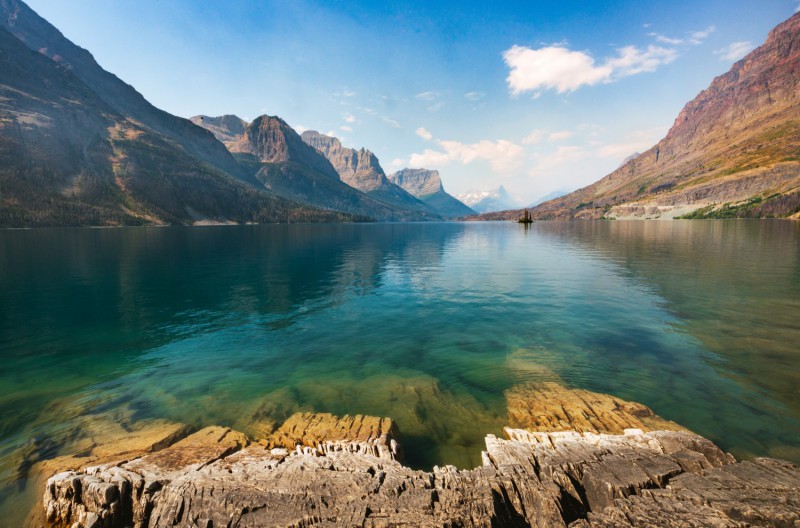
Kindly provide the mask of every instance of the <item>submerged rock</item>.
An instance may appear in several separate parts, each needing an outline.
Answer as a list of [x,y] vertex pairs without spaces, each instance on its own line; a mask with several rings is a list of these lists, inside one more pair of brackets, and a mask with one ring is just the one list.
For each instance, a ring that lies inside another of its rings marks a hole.
[[645,431],[661,430],[686,431],[682,426],[658,416],[649,408],[639,403],[626,401],[613,396],[580,389],[570,389],[553,382],[518,385],[505,393],[509,416],[509,422],[512,427],[544,432],[572,430],[582,432],[621,434],[626,429],[633,428]]

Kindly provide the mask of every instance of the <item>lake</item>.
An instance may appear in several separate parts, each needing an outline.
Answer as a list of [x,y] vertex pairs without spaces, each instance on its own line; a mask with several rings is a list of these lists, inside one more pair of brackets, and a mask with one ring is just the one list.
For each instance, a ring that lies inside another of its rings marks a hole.
[[0,515],[22,512],[36,500],[27,485],[27,469],[36,461],[88,448],[110,430],[158,418],[199,426],[230,425],[255,437],[298,410],[390,416],[399,424],[408,464],[421,469],[449,463],[463,468],[479,465],[485,433],[501,434],[506,421],[504,392],[521,383],[557,379],[566,384],[644,403],[659,414],[705,436],[739,457],[772,456],[800,462],[800,222],[718,221],[534,223],[530,228],[512,223],[448,223],[246,226],[242,227],[0,230]]

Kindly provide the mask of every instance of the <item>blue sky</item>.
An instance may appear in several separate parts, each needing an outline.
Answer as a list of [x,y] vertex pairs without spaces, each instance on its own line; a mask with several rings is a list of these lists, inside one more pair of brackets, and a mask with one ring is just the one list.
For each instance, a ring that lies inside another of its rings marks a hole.
[[393,2],[282,0],[278,1],[120,0],[28,0],[29,5],[77,44],[88,49],[103,67],[130,83],[155,105],[179,116],[235,114],[249,120],[262,114],[279,115],[298,130],[313,129],[338,136],[347,147],[366,147],[376,153],[387,173],[406,166],[438,168],[448,191],[454,194],[502,185],[526,203],[555,190],[580,188],[609,173],[634,151],[643,151],[664,136],[682,107],[742,55],[764,41],[770,29],[796,12],[798,0],[657,1]]

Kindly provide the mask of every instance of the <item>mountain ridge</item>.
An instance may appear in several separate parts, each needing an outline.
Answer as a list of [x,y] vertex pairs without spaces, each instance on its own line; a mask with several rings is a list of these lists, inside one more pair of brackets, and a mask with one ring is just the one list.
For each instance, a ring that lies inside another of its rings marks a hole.
[[358,149],[344,147],[338,138],[330,136],[311,130],[306,130],[301,135],[302,140],[317,150],[330,161],[343,181],[352,187],[359,190],[380,201],[392,206],[412,210],[435,218],[439,215],[435,210],[400,187],[389,180],[380,164],[378,158],[369,150],[364,148]]

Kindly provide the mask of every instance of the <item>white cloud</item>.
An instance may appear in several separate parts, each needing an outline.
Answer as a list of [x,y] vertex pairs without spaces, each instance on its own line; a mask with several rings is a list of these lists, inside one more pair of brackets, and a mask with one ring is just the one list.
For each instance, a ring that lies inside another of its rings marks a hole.
[[418,136],[426,140],[431,140],[433,137],[433,135],[423,127],[419,127],[415,132]]
[[652,45],[642,50],[631,45],[618,49],[618,56],[608,59],[601,65],[597,65],[593,57],[583,51],[573,51],[561,46],[552,46],[536,49],[516,45],[502,53],[504,60],[510,70],[507,82],[512,94],[516,96],[526,92],[534,92],[551,89],[561,93],[573,91],[584,85],[612,82],[626,76],[653,71],[660,65],[672,62],[678,56],[675,50]]
[[341,126],[340,125],[339,130],[347,132],[353,132],[353,128],[345,125],[346,126]]
[[561,131],[553,132],[548,135],[548,140],[551,142],[555,142],[564,140],[569,138],[575,135],[570,131],[565,130]]
[[401,128],[401,126],[399,122],[393,119],[383,116],[379,118],[385,123],[389,125],[393,128]]
[[432,91],[425,91],[427,92],[422,92],[416,95],[415,98],[427,101],[432,101],[440,97],[442,95],[438,92]]
[[485,94],[481,92],[473,91],[464,94],[464,97],[468,100],[472,102],[476,102],[484,98]]
[[504,60],[510,70],[507,81],[513,95],[544,89],[554,89],[561,93],[574,90],[585,84],[592,85],[609,78],[612,72],[611,68],[595,66],[594,59],[585,53],[572,51],[562,47],[547,47],[536,50],[516,45],[502,53]]
[[339,91],[334,92],[332,95],[336,98],[344,97],[345,98],[351,98],[356,96],[357,94],[356,92],[345,88]]
[[715,26],[710,26],[704,30],[691,32],[686,38],[676,38],[670,37],[654,32],[648,33],[648,36],[654,37],[658,42],[677,46],[678,45],[699,45],[716,30]]
[[308,128],[302,125],[297,125],[292,127],[298,134],[302,134],[305,131],[309,130]]
[[524,152],[523,148],[508,140],[484,140],[471,144],[465,144],[457,141],[447,140],[437,141],[442,150],[438,151],[426,149],[420,154],[412,154],[409,163],[411,167],[424,168],[439,167],[454,162],[466,165],[476,161],[485,161],[489,163],[493,173],[506,174],[519,168],[524,158]]
[[714,52],[715,54],[719,55],[721,61],[732,62],[736,61],[742,58],[755,48],[755,45],[750,41],[737,41],[739,42],[734,42]]
[[436,112],[441,109],[444,105],[445,104],[443,101],[439,101],[427,107],[428,112]]
[[345,113],[344,115],[343,113],[343,120],[347,123],[355,123],[356,119],[353,115],[349,113]]
[[522,140],[522,144],[534,144],[538,143],[544,139],[547,134],[545,131],[539,129],[535,129]]
[[536,144],[546,139],[550,142],[556,142],[565,140],[573,136],[573,132],[566,130],[551,132],[539,129],[535,129],[522,139],[522,143],[528,145]]
[[688,39],[688,43],[696,45],[701,43],[708,37],[716,31],[715,26],[710,26],[704,30],[693,32]]
[[390,162],[390,166],[393,168],[398,169],[404,166],[405,164],[405,160],[400,158],[395,158]]
[[662,64],[667,64],[672,62],[677,56],[677,51],[670,49],[651,45],[645,50],[640,50],[633,46],[628,46],[618,49],[619,56],[609,60],[605,63],[612,68],[614,77],[619,78],[646,72],[650,72],[654,71]]
[[667,44],[676,45],[680,45],[686,42],[682,39],[678,38],[671,38],[664,35],[659,34],[655,33],[649,33],[649,35],[655,38],[659,42]]

